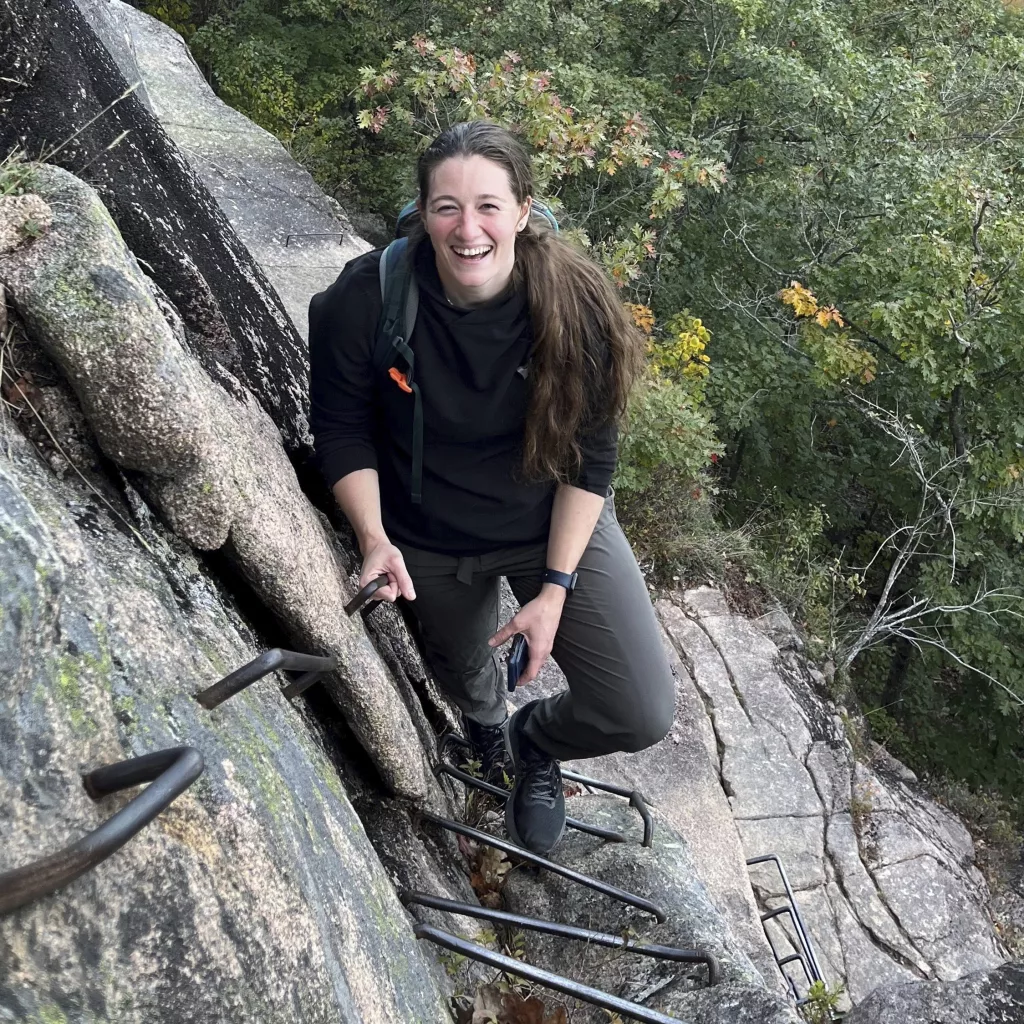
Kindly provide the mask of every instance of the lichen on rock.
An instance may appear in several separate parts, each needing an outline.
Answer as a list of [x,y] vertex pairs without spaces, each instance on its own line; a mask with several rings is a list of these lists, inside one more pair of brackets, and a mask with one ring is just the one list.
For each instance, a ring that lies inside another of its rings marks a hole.
[[51,228],[53,216],[49,206],[40,196],[31,193],[20,195],[0,195],[0,255],[10,252],[25,242],[38,238]]

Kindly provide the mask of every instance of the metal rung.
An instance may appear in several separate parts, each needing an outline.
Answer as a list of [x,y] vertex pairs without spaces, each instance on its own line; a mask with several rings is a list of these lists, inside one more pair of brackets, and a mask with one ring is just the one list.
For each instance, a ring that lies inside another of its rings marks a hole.
[[717,984],[722,977],[718,960],[712,954],[698,950],[687,950],[655,944],[636,944],[623,937],[556,922],[552,922],[473,904],[464,903],[420,892],[403,892],[399,897],[404,906],[420,906],[566,938],[579,940],[609,948],[617,948],[644,956],[681,963],[703,964],[708,968],[709,986]]
[[764,927],[769,921],[784,915],[790,916],[801,952],[780,958],[774,942],[766,926],[765,934],[777,964],[799,1006],[801,1000],[793,981],[782,968],[787,963],[800,962],[809,985],[819,982],[824,983],[824,978],[817,960],[809,932],[803,920],[787,875],[779,857],[775,854],[769,854],[746,860],[747,866],[770,862],[774,863],[780,875],[788,902],[761,915],[761,921]]
[[274,648],[229,674],[209,687],[195,694],[195,698],[206,710],[212,710],[268,674],[279,670],[305,673],[282,690],[283,695],[288,698],[296,696],[312,685],[324,674],[335,670],[338,666],[337,656],[317,656]]
[[[477,778],[443,761],[434,770],[436,774],[445,774],[460,781],[465,785],[476,788],[488,793],[505,803],[510,795],[509,791]],[[614,842],[628,842],[628,837],[616,830],[611,830],[592,825],[567,816],[565,820],[568,827]]]
[[664,911],[653,903],[638,896],[554,862],[490,834],[442,817],[425,810],[420,812],[420,816],[448,830],[514,855],[538,866],[653,915],[660,924],[667,920]]
[[680,1019],[612,995],[488,949],[430,926],[418,923],[414,927],[414,933],[418,939],[425,939],[457,953],[496,968],[508,974],[515,975],[573,997],[647,1024],[686,1024]]
[[[643,794],[637,790],[629,790],[624,787],[591,778],[561,767],[561,774],[563,779],[581,784],[599,790],[628,798],[631,806],[638,811],[643,822],[644,830],[643,846],[649,848],[653,845],[654,824]],[[469,750],[471,745],[465,738],[455,733],[448,733],[442,741],[442,750],[449,742]]]
[[0,915],[10,913],[38,898],[58,890],[97,865],[125,844],[164,810],[199,777],[204,767],[203,757],[195,747],[183,746],[152,753],[99,768],[83,776],[83,785],[88,795],[95,801],[109,794],[147,782],[149,786],[100,826],[69,847],[20,868],[0,874]]

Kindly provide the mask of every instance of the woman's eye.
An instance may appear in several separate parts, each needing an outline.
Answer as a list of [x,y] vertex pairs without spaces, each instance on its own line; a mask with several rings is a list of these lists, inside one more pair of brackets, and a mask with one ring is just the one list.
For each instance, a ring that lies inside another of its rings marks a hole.
[[448,204],[440,207],[435,208],[435,213],[441,214],[445,214],[449,213],[454,212],[455,208],[453,205]]

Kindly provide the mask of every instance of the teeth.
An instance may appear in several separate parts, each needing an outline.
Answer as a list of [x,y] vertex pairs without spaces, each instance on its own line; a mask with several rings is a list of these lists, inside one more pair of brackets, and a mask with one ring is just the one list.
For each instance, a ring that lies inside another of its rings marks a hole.
[[453,247],[454,251],[461,256],[475,256],[484,254],[489,252],[491,248],[490,246],[482,246],[484,247],[464,248]]

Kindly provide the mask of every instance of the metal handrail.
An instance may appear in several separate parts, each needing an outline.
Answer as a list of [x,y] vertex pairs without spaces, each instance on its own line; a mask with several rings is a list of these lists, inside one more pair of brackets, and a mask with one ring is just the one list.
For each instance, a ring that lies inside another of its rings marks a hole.
[[566,938],[579,940],[609,948],[616,948],[640,955],[680,963],[704,964],[708,968],[709,987],[721,981],[721,967],[716,957],[704,951],[683,949],[655,944],[639,944],[619,935],[613,935],[577,926],[543,920],[479,905],[460,902],[426,893],[405,891],[398,895],[404,906],[419,906]]
[[651,914],[662,924],[667,919],[664,911],[652,902],[614,886],[566,867],[490,834],[423,810],[419,812],[421,818],[431,821],[445,829],[511,854],[568,879]]
[[199,777],[204,767],[203,757],[195,747],[182,746],[148,754],[102,767],[83,776],[83,786],[92,800],[149,781],[149,786],[103,824],[69,847],[22,867],[0,874],[0,915],[7,914],[66,885],[101,862],[125,844],[164,810]]
[[338,668],[338,658],[334,656],[317,656],[274,648],[230,673],[209,687],[195,694],[194,699],[207,710],[212,710],[268,674],[277,671],[303,672],[303,675],[282,690],[283,695],[290,698],[304,691],[326,673]]
[[417,923],[414,927],[414,933],[418,939],[425,939],[457,953],[496,968],[508,974],[515,975],[575,998],[626,1016],[646,1024],[686,1024],[679,1019],[621,998],[496,952],[428,925]]

